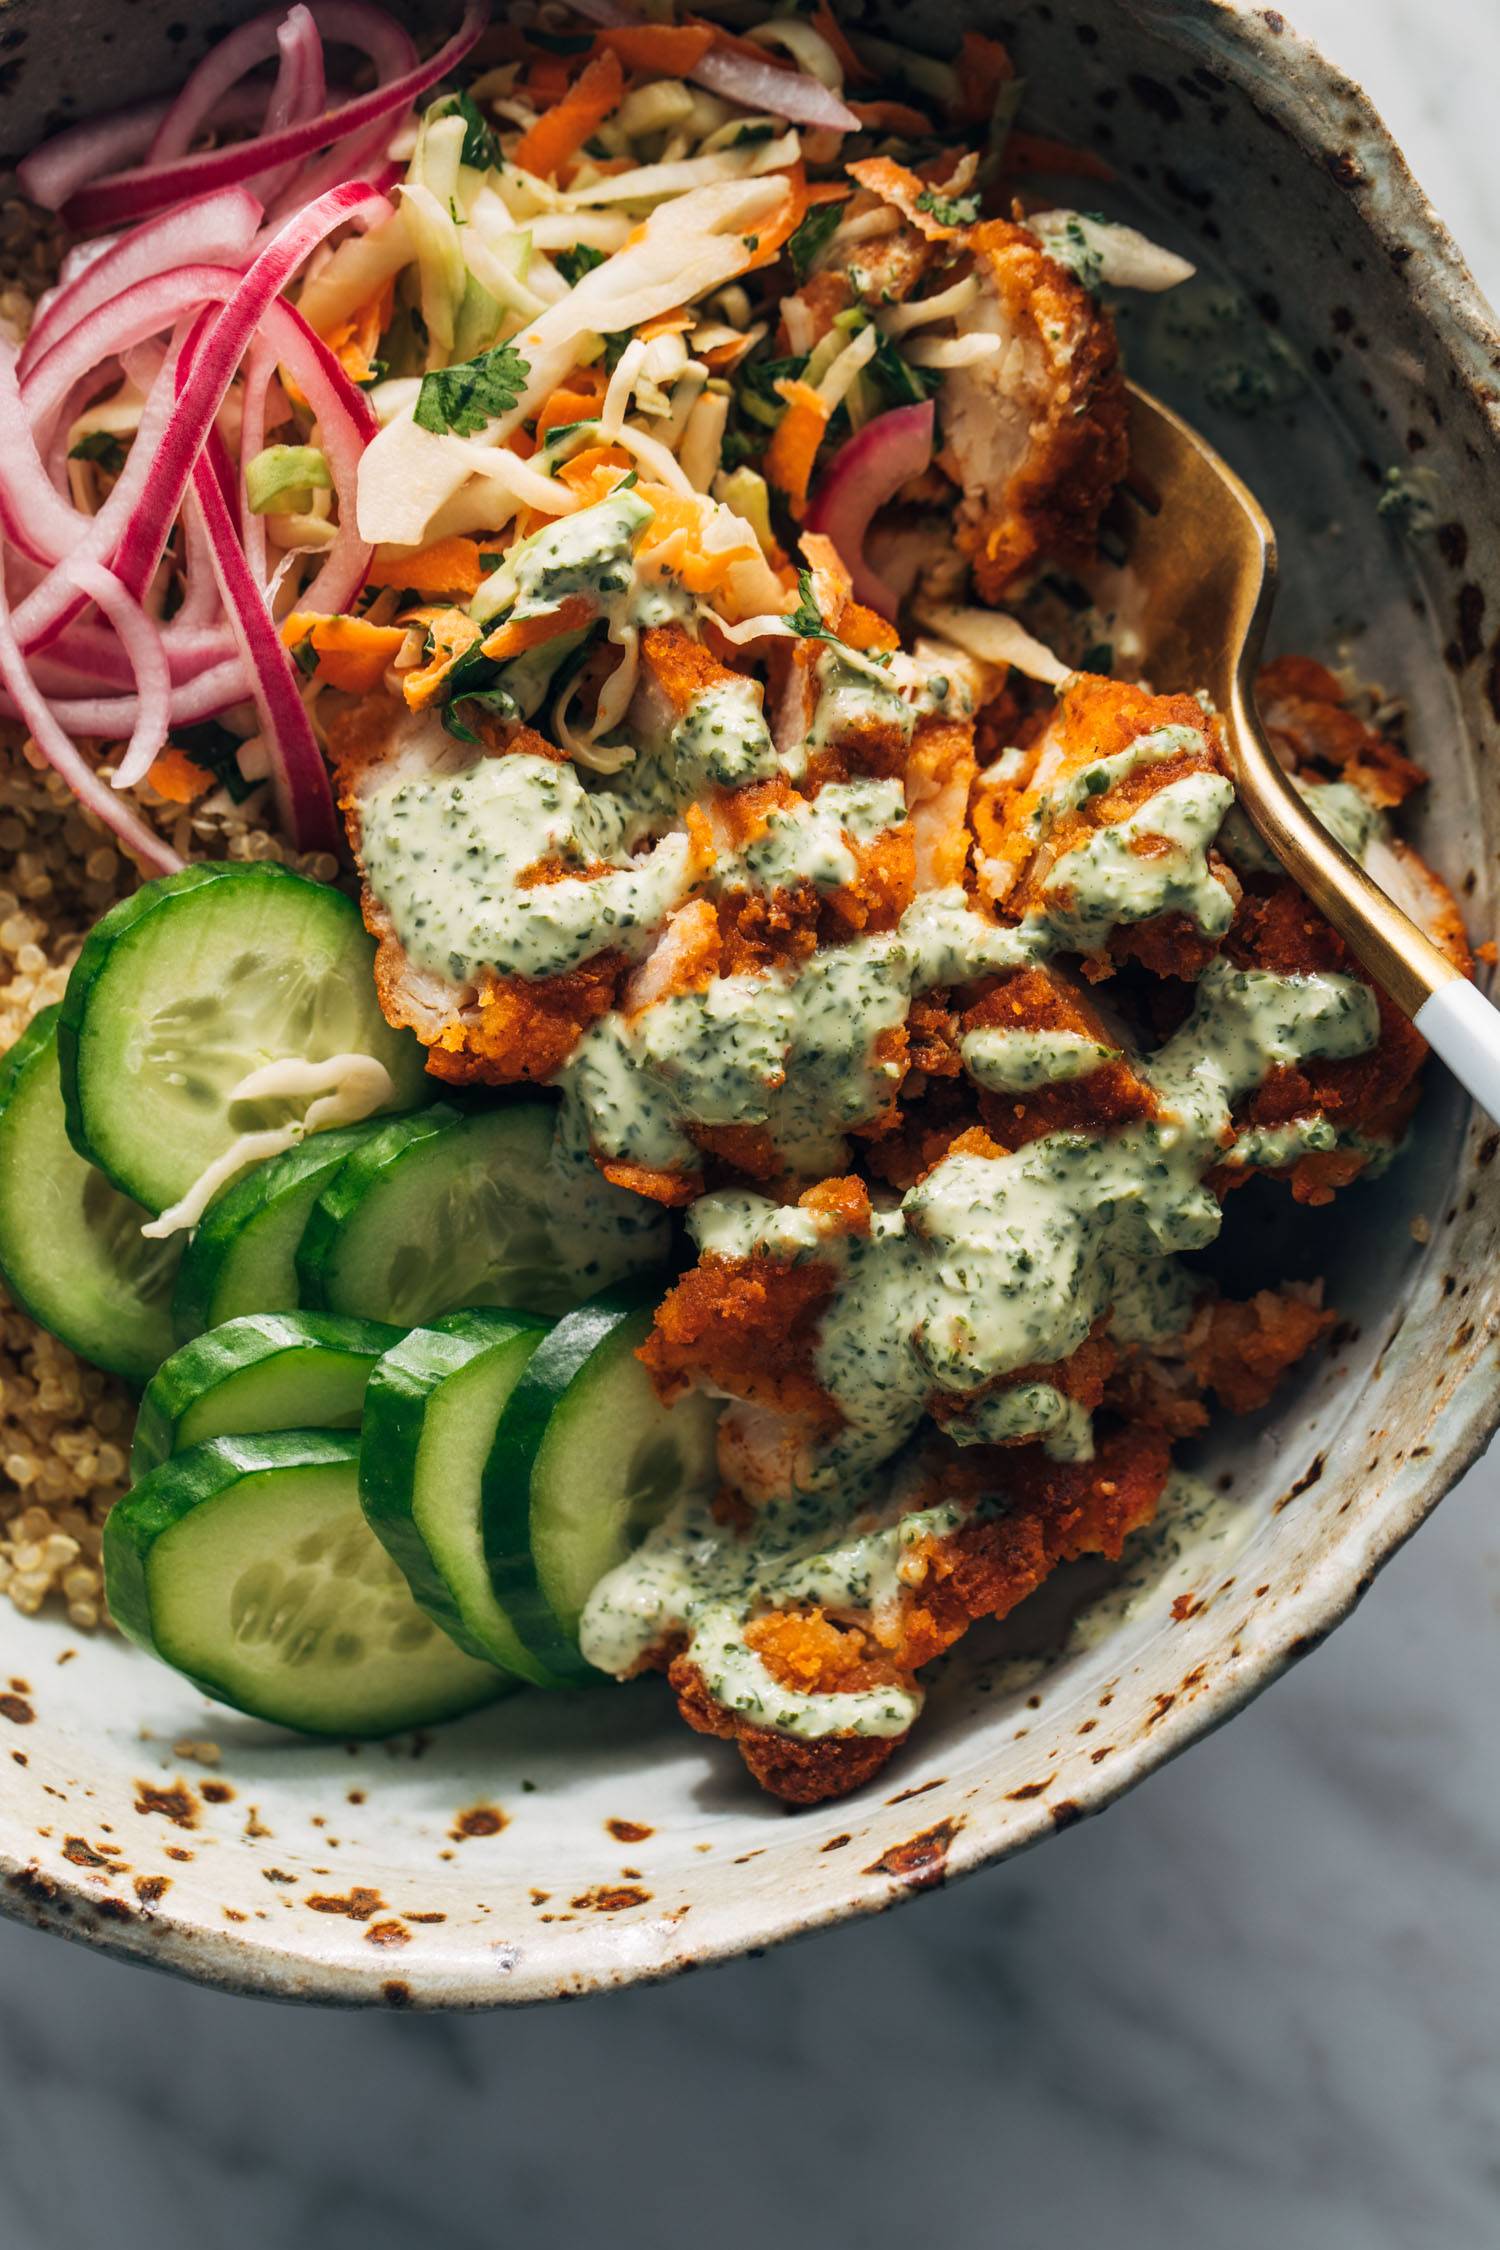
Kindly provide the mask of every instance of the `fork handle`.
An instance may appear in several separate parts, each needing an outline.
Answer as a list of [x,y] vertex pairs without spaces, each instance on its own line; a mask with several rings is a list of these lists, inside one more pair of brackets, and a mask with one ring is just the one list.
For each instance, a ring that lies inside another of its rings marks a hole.
[[1500,1124],[1500,1012],[1467,977],[1457,976],[1439,986],[1412,1016],[1414,1026],[1492,1120]]

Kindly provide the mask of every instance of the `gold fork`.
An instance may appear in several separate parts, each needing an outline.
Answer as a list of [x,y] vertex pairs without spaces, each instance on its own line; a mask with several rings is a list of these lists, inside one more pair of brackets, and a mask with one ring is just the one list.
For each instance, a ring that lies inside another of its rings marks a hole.
[[1253,687],[1277,584],[1275,531],[1253,495],[1217,453],[1184,421],[1151,395],[1132,384],[1130,499],[1135,503],[1130,558],[1146,603],[1147,672],[1157,692],[1206,691],[1223,719],[1229,760],[1240,802],[1276,857],[1490,1117],[1500,1121],[1500,1013],[1317,820],[1277,761],[1258,716]]

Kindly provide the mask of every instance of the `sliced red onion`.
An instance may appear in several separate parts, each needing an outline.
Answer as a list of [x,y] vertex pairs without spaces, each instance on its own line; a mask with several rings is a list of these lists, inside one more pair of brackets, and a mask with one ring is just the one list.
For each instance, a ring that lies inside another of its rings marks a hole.
[[19,722],[25,725],[41,754],[86,808],[93,812],[148,873],[171,873],[183,864],[180,855],[106,784],[78,750],[31,679],[19,645],[0,572],[0,682]]
[[858,132],[860,120],[831,89],[809,74],[755,61],[732,49],[710,49],[686,75],[710,90],[755,112],[783,117],[794,123],[841,132]]
[[127,594],[110,571],[92,560],[76,565],[75,574],[81,589],[96,605],[115,630],[136,681],[136,714],[130,737],[115,773],[113,786],[117,791],[142,782],[167,740],[170,716],[170,680],[166,653],[155,625]]
[[329,778],[301,693],[298,675],[267,608],[263,589],[255,581],[234,533],[225,500],[209,465],[200,460],[193,469],[190,505],[201,510],[219,584],[252,689],[272,766],[272,778],[282,819],[294,844],[301,850],[336,850],[340,834]]
[[[310,10],[298,0],[275,33],[280,65],[262,129],[265,135],[322,115],[327,106],[327,90],[322,43]],[[274,202],[288,187],[300,168],[294,162],[258,176],[253,185],[268,204]]]
[[[135,696],[102,696],[75,693],[58,686],[55,669],[44,656],[29,665],[36,685],[46,697],[54,717],[67,733],[113,741],[127,738],[137,724],[139,707]],[[238,655],[191,682],[172,689],[169,716],[170,728],[192,725],[249,700],[249,689]],[[10,696],[0,691],[0,715],[15,721],[22,715]]]
[[[752,60],[733,49],[712,48],[686,74],[688,78],[753,111],[783,117],[795,123],[844,132],[860,131],[859,118],[827,87],[806,73]],[[574,13],[610,29],[646,20],[612,0],[568,0]]]
[[809,504],[805,528],[828,536],[851,574],[855,599],[894,620],[899,607],[899,596],[865,560],[864,542],[869,523],[903,485],[926,470],[933,456],[935,409],[930,401],[895,409],[873,419],[847,441],[829,465]]
[[248,181],[279,165],[303,159],[406,109],[421,94],[450,74],[482,34],[489,17],[488,0],[469,0],[459,31],[444,46],[415,69],[316,118],[193,155],[95,179],[68,198],[64,214],[71,225],[81,230],[141,218],[218,186]]
[[[87,183],[104,174],[112,174],[133,159],[144,157],[163,118],[171,107],[170,99],[163,97],[69,127],[33,151],[16,168],[24,192],[47,209],[57,209]],[[265,88],[251,86],[236,89],[222,101],[208,122],[215,129],[237,130],[257,125],[265,109]]]
[[207,196],[193,206],[150,220],[108,244],[69,281],[43,298],[20,355],[19,367],[23,374],[42,357],[48,348],[86,315],[137,282],[189,265],[218,264],[237,266],[247,257],[262,219],[260,202],[243,188],[231,187]]

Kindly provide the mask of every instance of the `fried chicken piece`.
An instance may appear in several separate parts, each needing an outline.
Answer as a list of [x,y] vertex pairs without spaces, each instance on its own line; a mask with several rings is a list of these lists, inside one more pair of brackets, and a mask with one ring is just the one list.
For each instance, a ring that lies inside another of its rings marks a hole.
[[966,239],[981,281],[980,300],[959,317],[959,333],[996,336],[1000,349],[971,365],[947,370],[942,381],[943,467],[963,494],[955,526],[959,550],[969,556],[980,595],[997,604],[1018,577],[1043,558],[1077,564],[1093,555],[1100,516],[1127,468],[1127,398],[1112,325],[1073,276],[1049,256],[1025,227],[997,218],[968,229]]
[[1352,783],[1372,803],[1383,808],[1396,807],[1427,781],[1426,773],[1383,735],[1366,725],[1348,705],[1337,678],[1314,659],[1285,655],[1262,668],[1257,679],[1257,698],[1264,723],[1287,767],[1323,769]]
[[[1013,1150],[1055,1131],[1109,1131],[1157,1114],[1158,1104],[1152,1088],[1121,1053],[1079,1078],[1044,1085],[1020,1094],[981,1088],[978,1105],[986,1128],[1001,1149]],[[1113,1035],[1093,1004],[1058,970],[1040,966],[1016,971],[995,982],[960,1018],[962,1034],[988,1029],[1073,1031],[1109,1049],[1114,1045]]]
[[977,770],[971,722],[928,717],[915,730],[906,764],[906,797],[915,861],[915,884],[920,890],[963,883],[971,842],[967,817],[970,794]]
[[[1092,1412],[1102,1405],[1109,1379],[1117,1366],[1119,1352],[1107,1333],[1109,1316],[1103,1317],[1082,1345],[1066,1358],[1048,1363],[1031,1363],[1003,1373],[977,1389],[966,1392],[934,1391],[926,1401],[927,1411],[940,1428],[967,1413],[982,1400],[1001,1391],[1032,1383],[1045,1383]],[[1034,1443],[1034,1432],[1020,1438],[1002,1441],[1006,1446]]]
[[825,1427],[837,1425],[838,1413],[813,1368],[818,1324],[838,1282],[833,1266],[813,1259],[789,1265],[759,1253],[745,1260],[707,1252],[662,1299],[652,1332],[638,1352],[664,1402],[670,1402],[696,1384],[794,1415],[808,1415]]
[[[1031,748],[1029,760],[1014,783],[978,792],[972,811],[976,837],[987,862],[983,885],[989,895],[1014,912],[1024,913],[1041,904],[1041,882],[1056,862],[1102,827],[1116,823],[1170,783],[1192,773],[1223,773],[1226,769],[1217,726],[1192,695],[1155,696],[1132,683],[1078,673],[1061,689],[1054,716]],[[1129,749],[1140,738],[1171,728],[1185,729],[1194,739],[1178,753],[1138,765],[1117,779],[1101,772],[1094,787],[1091,772]]]
[[[365,882],[360,896],[365,923],[377,946],[373,977],[382,1011],[391,1024],[412,1029],[429,1050],[428,1071],[450,1085],[549,1080],[560,1067],[586,1028],[612,1006],[629,967],[622,954],[606,950],[566,974],[533,980],[484,972],[475,984],[465,985],[411,962],[385,906]],[[338,797],[357,862],[360,856],[360,807],[364,795],[409,771],[426,773],[443,760],[461,762],[473,754],[439,731],[434,720],[408,718],[392,698],[379,691],[360,699],[328,699],[324,728],[334,760]],[[563,753],[527,726],[512,726],[492,735],[481,754],[498,756],[523,753],[564,763]]]
[[1293,1287],[1278,1291],[1263,1289],[1246,1303],[1219,1299],[1206,1306],[1206,1317],[1195,1326],[1186,1357],[1198,1381],[1232,1412],[1244,1414],[1266,1405],[1283,1376],[1336,1324],[1337,1315],[1317,1302],[1315,1293]]
[[[1280,975],[1334,973],[1352,976],[1371,986],[1379,1013],[1379,1037],[1367,1053],[1344,1058],[1309,1056],[1294,1065],[1275,1065],[1243,1107],[1243,1122],[1259,1126],[1280,1126],[1308,1116],[1323,1116],[1339,1130],[1392,1141],[1404,1128],[1416,1103],[1426,1044],[1404,1013],[1368,979],[1344,943],[1289,878],[1259,880],[1244,894],[1224,951],[1237,966],[1267,970]],[[1302,1156],[1287,1171],[1296,1200],[1319,1205],[1365,1168],[1368,1158],[1358,1151],[1334,1151]],[[1233,1167],[1214,1184],[1238,1185],[1247,1173]]]
[[[750,1622],[745,1638],[781,1685],[805,1693],[911,1686],[916,1670],[950,1647],[978,1617],[1005,1617],[1061,1564],[1095,1552],[1118,1559],[1127,1536],[1153,1516],[1170,1466],[1169,1447],[1159,1432],[1136,1428],[1119,1431],[1102,1443],[1092,1463],[1051,1463],[1037,1446],[945,1455],[932,1480],[931,1499],[1003,1494],[1004,1513],[977,1516],[947,1537],[931,1539],[915,1551],[926,1573],[889,1622],[839,1620],[818,1609],[772,1613]],[[687,1654],[672,1659],[668,1676],[684,1718],[696,1731],[735,1741],[759,1784],[788,1803],[807,1805],[846,1794],[872,1778],[907,1738],[840,1733],[805,1741],[764,1728],[715,1702]]]
[[[790,1805],[808,1806],[850,1793],[872,1779],[889,1761],[906,1737],[887,1738],[840,1733],[808,1741],[762,1728],[713,1700],[696,1666],[684,1655],[673,1659],[667,1675],[682,1717],[696,1732],[736,1742],[748,1771],[764,1790]],[[872,1676],[867,1684],[884,1684],[900,1676],[887,1664],[878,1683]]]

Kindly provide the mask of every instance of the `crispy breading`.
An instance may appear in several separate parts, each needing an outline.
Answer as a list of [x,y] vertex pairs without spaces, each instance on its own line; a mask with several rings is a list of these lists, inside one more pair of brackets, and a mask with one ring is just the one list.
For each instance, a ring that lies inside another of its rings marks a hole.
[[[449,1085],[502,1084],[551,1079],[587,1027],[612,1006],[629,967],[623,955],[609,950],[563,975],[534,980],[484,973],[475,985],[465,986],[411,963],[386,907],[365,882],[360,893],[364,920],[377,945],[373,976],[382,1012],[393,1025],[412,1029],[428,1050],[428,1070]],[[403,719],[401,706],[379,691],[362,699],[327,698],[324,725],[352,848],[359,859],[361,798],[413,757],[425,771],[429,755],[458,756],[458,746],[442,736],[430,750],[406,730],[434,723]],[[529,727],[507,726],[481,753],[489,757],[523,753],[565,763],[562,752]]]
[[1336,1315],[1305,1291],[1265,1289],[1246,1302],[1214,1300],[1186,1356],[1199,1382],[1234,1413],[1248,1413],[1266,1404],[1284,1375],[1336,1324]]
[[1021,226],[996,218],[967,230],[982,288],[980,303],[960,318],[960,333],[993,334],[1001,340],[997,354],[945,373],[942,387],[943,467],[963,494],[955,526],[959,550],[970,557],[976,583],[984,600],[998,603],[1016,579],[1043,557],[1078,564],[1093,554],[1100,516],[1127,466],[1127,397],[1112,325],[1079,283]]
[[[915,1551],[926,1573],[889,1622],[882,1617],[879,1641],[866,1623],[831,1619],[821,1610],[772,1613],[750,1623],[746,1638],[782,1685],[802,1693],[910,1685],[917,1670],[952,1645],[981,1616],[1003,1617],[1032,1593],[1059,1564],[1096,1552],[1117,1560],[1127,1536],[1153,1516],[1170,1466],[1169,1442],[1157,1431],[1134,1427],[1106,1437],[1090,1463],[1054,1463],[1036,1446],[948,1453],[932,1481],[932,1498],[1004,1495],[1003,1513],[979,1512],[953,1534],[929,1540]],[[877,1773],[906,1738],[839,1733],[808,1741],[765,1729],[714,1701],[690,1656],[678,1654],[667,1674],[683,1716],[697,1731],[735,1741],[749,1770],[762,1787],[789,1803],[807,1805],[848,1793]]]
[[1337,678],[1320,664],[1306,657],[1284,656],[1263,667],[1257,678],[1257,700],[1267,729],[1288,766],[1327,770],[1353,783],[1374,805],[1396,807],[1426,782],[1426,773],[1385,736],[1366,725],[1348,705]]
[[[988,1131],[1003,1149],[1014,1149],[1054,1131],[1087,1130],[1105,1132],[1157,1114],[1158,1104],[1152,1088],[1124,1055],[1119,1054],[1078,1079],[1043,1085],[1021,1094],[980,1089],[979,1110]],[[1059,970],[1038,965],[1013,972],[993,983],[960,1017],[961,1034],[984,1029],[1055,1030],[1078,1033],[1108,1048],[1114,1045],[1112,1034],[1094,1005]]]
[[833,1265],[816,1259],[788,1265],[758,1252],[746,1260],[708,1253],[662,1299],[652,1332],[637,1354],[651,1375],[659,1395],[668,1403],[698,1383],[736,1398],[812,1417],[827,1428],[837,1426],[841,1415],[816,1376],[813,1359],[819,1322],[838,1282]]
[[971,722],[928,717],[915,730],[906,762],[905,779],[907,807],[915,857],[915,881],[920,890],[963,883],[971,844],[966,813],[977,768]]

